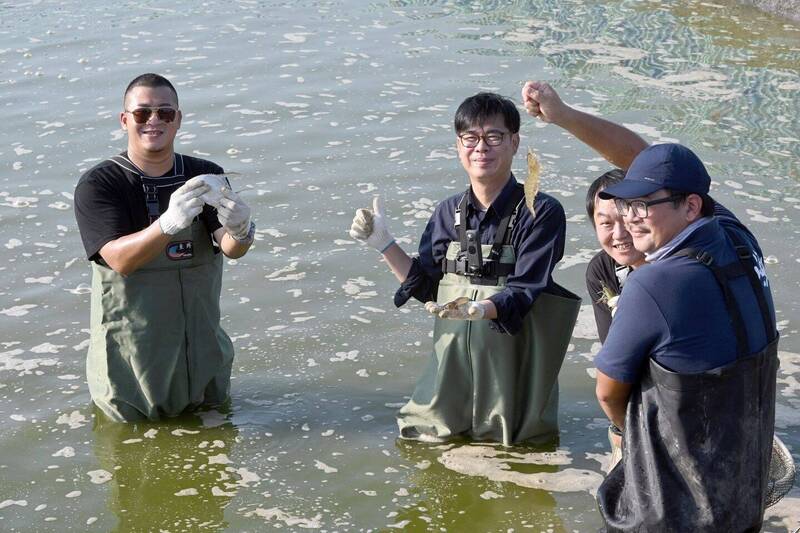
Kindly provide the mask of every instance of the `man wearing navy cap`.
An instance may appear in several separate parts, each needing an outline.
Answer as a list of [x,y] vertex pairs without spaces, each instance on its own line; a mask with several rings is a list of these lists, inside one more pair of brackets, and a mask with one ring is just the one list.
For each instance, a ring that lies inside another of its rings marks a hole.
[[608,336],[596,358],[598,402],[612,422],[623,429],[623,459],[604,480],[598,492],[598,503],[608,531],[759,531],[763,516],[774,424],[778,337],[773,303],[759,245],[753,235],[733,214],[708,197],[710,178],[703,164],[691,150],[677,143],[649,146],[635,158],[623,181],[600,192],[599,197],[614,200],[638,251],[645,253],[648,264],[632,272],[626,282]]

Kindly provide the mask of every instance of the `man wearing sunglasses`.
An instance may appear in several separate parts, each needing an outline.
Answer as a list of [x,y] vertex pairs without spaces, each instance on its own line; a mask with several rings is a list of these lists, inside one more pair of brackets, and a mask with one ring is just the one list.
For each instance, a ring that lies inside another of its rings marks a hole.
[[762,521],[769,469],[774,421],[778,337],[772,298],[761,251],[755,237],[734,215],[708,197],[710,178],[703,164],[691,150],[679,144],[662,144],[648,147],[637,156],[621,182],[608,186],[597,196],[614,201],[638,250],[646,255],[647,264],[628,275],[606,340],[596,357],[598,401],[610,420],[624,431],[622,461],[611,470],[598,491],[599,507],[609,531],[758,531]]
[[75,190],[75,213],[86,253],[92,265],[91,335],[87,361],[87,375],[91,397],[104,414],[116,421],[132,421],[178,415],[186,409],[202,405],[218,405],[228,400],[233,353],[231,341],[220,325],[219,304],[223,255],[238,259],[248,251],[255,237],[249,207],[232,191],[220,167],[209,161],[175,153],[174,140],[182,119],[175,88],[164,76],[146,73],[134,79],[126,88],[119,120],[128,137],[127,151],[101,162],[82,176]]

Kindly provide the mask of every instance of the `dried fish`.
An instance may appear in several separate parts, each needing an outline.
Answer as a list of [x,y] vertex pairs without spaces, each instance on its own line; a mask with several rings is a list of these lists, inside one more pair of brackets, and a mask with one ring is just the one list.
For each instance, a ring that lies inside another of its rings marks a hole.
[[539,160],[535,153],[529,148],[527,154],[527,163],[528,173],[527,178],[524,184],[524,191],[526,204],[532,215],[535,217],[534,202],[539,190],[539,183],[541,168]]

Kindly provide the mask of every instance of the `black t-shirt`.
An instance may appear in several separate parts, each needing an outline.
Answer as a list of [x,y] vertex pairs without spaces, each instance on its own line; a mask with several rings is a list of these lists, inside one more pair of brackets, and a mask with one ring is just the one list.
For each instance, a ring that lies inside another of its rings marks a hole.
[[587,290],[591,299],[598,332],[601,342],[605,342],[612,319],[611,310],[603,296],[603,287],[607,287],[615,295],[619,295],[621,290],[619,279],[616,271],[619,266],[606,252],[601,250],[591,260],[586,271],[586,280]]
[[[88,260],[96,261],[100,259],[99,250],[107,243],[120,237],[141,231],[150,225],[142,183],[139,175],[110,160],[105,160],[86,172],[80,179],[76,187],[74,201],[76,218]],[[175,158],[183,158],[183,174],[186,180],[201,174],[221,174],[224,170],[213,162],[176,153]],[[200,217],[210,233],[221,227],[215,208],[205,205]],[[159,205],[161,214],[168,208],[170,195],[181,185],[179,183],[172,187],[159,187]],[[161,178],[174,177],[177,164]],[[122,156],[127,157],[127,153],[123,151]]]

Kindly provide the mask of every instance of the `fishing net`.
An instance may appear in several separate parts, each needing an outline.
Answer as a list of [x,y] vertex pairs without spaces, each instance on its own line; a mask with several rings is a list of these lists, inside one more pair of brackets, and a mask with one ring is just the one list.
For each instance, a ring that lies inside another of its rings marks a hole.
[[773,439],[772,453],[769,471],[769,476],[765,501],[765,507],[769,507],[775,504],[793,488],[796,468],[792,455],[781,440],[775,435]]

